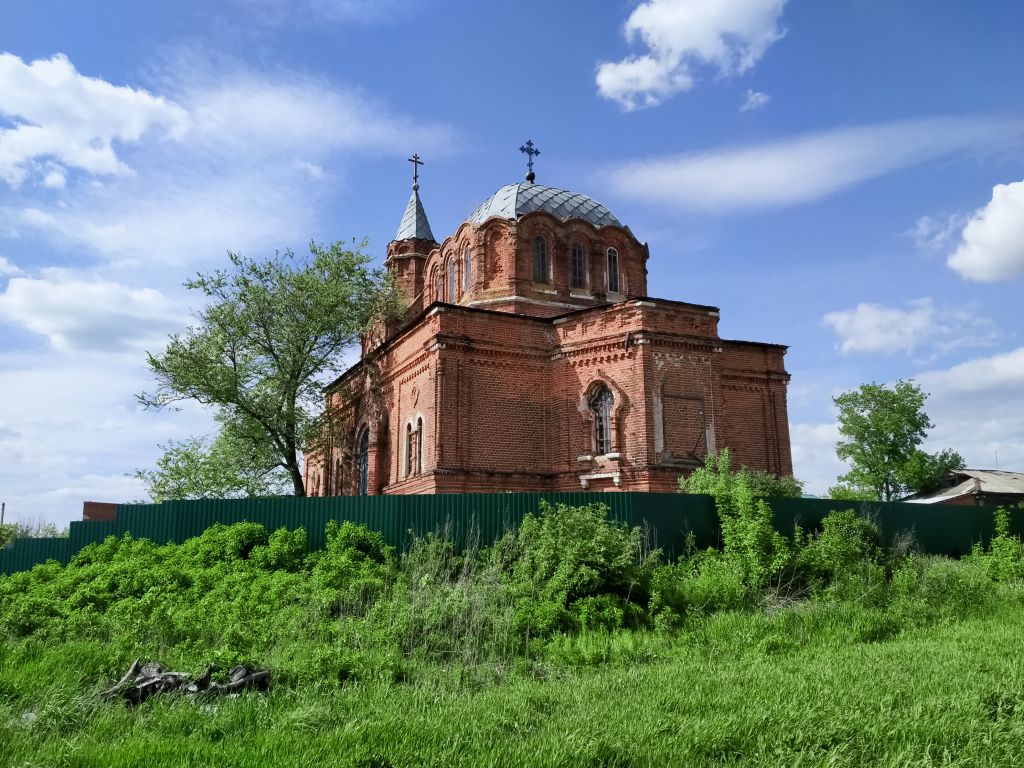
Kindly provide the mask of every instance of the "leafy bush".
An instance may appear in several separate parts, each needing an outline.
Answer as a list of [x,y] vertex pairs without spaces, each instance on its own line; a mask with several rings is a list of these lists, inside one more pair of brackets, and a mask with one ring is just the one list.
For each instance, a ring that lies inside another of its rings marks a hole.
[[817,586],[849,584],[849,577],[867,577],[869,582],[878,580],[877,573],[880,569],[882,584],[886,583],[884,569],[887,559],[882,544],[881,533],[877,525],[868,519],[857,515],[853,510],[833,511],[823,519],[821,533],[806,539],[797,531],[796,564]]
[[542,634],[579,627],[595,616],[594,607],[571,610],[576,602],[603,596],[617,596],[618,602],[602,601],[600,625],[637,626],[644,611],[634,610],[631,606],[646,607],[649,598],[650,574],[659,554],[644,552],[642,530],[607,520],[608,508],[598,503],[574,508],[563,504],[551,505],[542,501],[538,515],[526,514],[518,531],[507,534],[497,546],[509,566],[512,591],[517,601],[519,625],[524,630]]
[[1019,538],[1010,534],[1010,511],[1000,506],[994,514],[995,532],[987,552],[978,544],[973,550],[970,559],[985,568],[993,580],[1003,582],[1024,580],[1024,547]]
[[734,471],[731,465],[731,457],[728,448],[724,448],[716,454],[712,452],[706,456],[704,466],[697,469],[689,475],[679,479],[679,488],[681,493],[713,495],[716,499],[732,495],[734,486],[742,485],[748,493],[757,498],[781,497],[800,498],[803,491],[803,483],[790,476],[780,476],[743,466]]

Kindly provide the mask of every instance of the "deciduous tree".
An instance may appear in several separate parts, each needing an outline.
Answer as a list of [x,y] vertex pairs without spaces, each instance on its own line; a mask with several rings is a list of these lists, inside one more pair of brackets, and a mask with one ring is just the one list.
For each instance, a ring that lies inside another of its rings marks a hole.
[[[231,268],[193,278],[184,285],[203,296],[207,304],[196,314],[197,323],[181,334],[172,336],[164,353],[148,355],[148,363],[157,383],[155,391],[138,395],[143,406],[161,408],[183,400],[194,400],[217,409],[218,418],[232,429],[232,438],[258,455],[270,455],[289,478],[295,495],[305,495],[301,461],[302,448],[321,433],[322,388],[327,379],[344,369],[343,353],[373,324],[400,315],[401,301],[387,273],[372,270],[360,244],[348,249],[338,242],[326,247],[310,244],[310,256],[304,259],[288,251],[262,261],[229,252]],[[195,452],[196,445],[185,445],[180,460]],[[181,462],[171,456],[170,465]]]
[[839,478],[840,485],[833,490],[844,497],[869,495],[878,500],[890,501],[906,493],[931,490],[939,486],[948,469],[963,468],[963,459],[956,452],[947,450],[934,455],[928,454],[918,448],[933,425],[923,408],[927,395],[914,382],[901,380],[891,387],[874,383],[861,385],[857,390],[844,393],[833,399],[839,411],[839,430],[841,437],[836,446],[837,457],[851,462],[851,470]]

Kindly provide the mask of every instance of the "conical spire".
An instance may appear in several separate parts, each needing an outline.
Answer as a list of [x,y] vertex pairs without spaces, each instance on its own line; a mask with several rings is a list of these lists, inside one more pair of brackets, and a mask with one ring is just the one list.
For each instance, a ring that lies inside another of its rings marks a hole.
[[413,238],[436,242],[433,235],[424,209],[418,193],[418,184],[415,184],[397,232],[395,239],[398,240],[413,239]]
[[418,239],[435,242],[427,217],[418,193],[419,188],[418,179],[418,165],[423,164],[417,153],[408,159],[414,166],[412,192],[398,229],[395,240]]

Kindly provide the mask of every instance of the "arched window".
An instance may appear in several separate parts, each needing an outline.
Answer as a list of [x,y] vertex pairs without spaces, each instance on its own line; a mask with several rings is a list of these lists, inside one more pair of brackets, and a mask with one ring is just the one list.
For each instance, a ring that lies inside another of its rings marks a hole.
[[364,429],[361,434],[358,445],[358,495],[368,495],[369,445],[369,429]]
[[423,418],[417,418],[416,440],[417,444],[416,453],[416,469],[417,473],[422,473],[423,469]]
[[434,273],[433,285],[434,295],[434,301],[443,301],[442,290],[442,278],[439,270],[435,268]]
[[618,254],[615,248],[609,248],[607,251],[607,290],[610,292],[618,293],[620,289],[619,272],[619,263]]
[[447,264],[447,272],[448,292],[447,301],[451,303],[455,303],[457,299],[457,265],[456,261],[453,257]]
[[407,425],[406,434],[405,457],[405,476],[408,476],[412,474],[413,462],[413,428],[411,422]]
[[570,288],[585,288],[586,284],[585,263],[583,249],[578,243],[574,243],[571,248],[570,255]]
[[546,242],[543,237],[537,236],[534,242],[534,281],[544,283],[548,282],[548,259]]
[[611,414],[614,398],[610,390],[602,385],[595,390],[589,399],[589,407],[593,417],[594,431],[594,449],[596,455],[603,455],[611,452]]
[[467,293],[471,290],[472,272],[472,248],[466,247],[464,254],[463,266],[464,288],[464,292]]

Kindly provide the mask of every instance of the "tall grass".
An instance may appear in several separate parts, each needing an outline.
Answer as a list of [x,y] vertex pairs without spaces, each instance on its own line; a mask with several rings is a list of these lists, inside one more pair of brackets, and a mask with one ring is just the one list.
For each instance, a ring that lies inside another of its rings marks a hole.
[[[884,550],[871,523],[844,512],[829,517],[821,529],[783,540],[764,534],[764,509],[744,502],[737,505],[723,550],[691,551],[671,564],[649,549],[642,532],[610,522],[602,508],[544,508],[494,545],[456,549],[443,529],[396,553],[376,533],[351,524],[331,525],[325,551],[307,554],[302,530],[268,532],[257,525],[218,526],[181,545],[158,546],[126,537],[85,548],[66,569],[51,563],[0,580],[0,765],[724,765],[1013,765],[1024,729],[1024,665],[1018,651],[1024,608],[1019,580],[1024,551],[1003,523],[990,547],[960,561]],[[245,661],[274,669],[272,693],[201,702],[153,699],[134,711],[99,700],[98,692],[139,655],[188,671]]]

